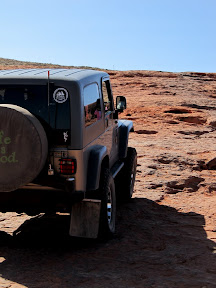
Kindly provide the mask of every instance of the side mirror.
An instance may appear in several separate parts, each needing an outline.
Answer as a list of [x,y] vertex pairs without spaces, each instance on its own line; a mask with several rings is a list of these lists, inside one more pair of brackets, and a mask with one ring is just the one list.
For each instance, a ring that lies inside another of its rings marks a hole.
[[126,102],[126,98],[123,96],[117,96],[116,99],[116,108],[118,112],[123,112],[123,109],[124,111],[127,107]]

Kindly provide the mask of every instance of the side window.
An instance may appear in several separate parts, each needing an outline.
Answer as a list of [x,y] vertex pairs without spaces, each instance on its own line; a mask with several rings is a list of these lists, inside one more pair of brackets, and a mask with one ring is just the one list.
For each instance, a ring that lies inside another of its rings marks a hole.
[[113,111],[112,95],[111,92],[110,83],[108,79],[107,81],[103,81],[102,83],[102,87],[103,97],[104,107],[105,113],[110,112],[108,111]]
[[91,125],[92,124],[101,119],[102,115],[101,112],[101,103],[99,93],[98,85],[95,83],[89,85],[84,88],[84,105],[85,121],[85,125],[86,127]]

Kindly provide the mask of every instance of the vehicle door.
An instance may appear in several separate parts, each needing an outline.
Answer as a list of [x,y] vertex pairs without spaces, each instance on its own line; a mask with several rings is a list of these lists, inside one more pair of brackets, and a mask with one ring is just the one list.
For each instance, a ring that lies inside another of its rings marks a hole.
[[110,83],[109,78],[102,78],[102,90],[103,106],[104,112],[105,130],[104,141],[105,141],[104,145],[108,146],[107,147],[110,159],[110,168],[118,159],[118,125],[117,120],[113,118],[115,112],[113,98],[112,91]]

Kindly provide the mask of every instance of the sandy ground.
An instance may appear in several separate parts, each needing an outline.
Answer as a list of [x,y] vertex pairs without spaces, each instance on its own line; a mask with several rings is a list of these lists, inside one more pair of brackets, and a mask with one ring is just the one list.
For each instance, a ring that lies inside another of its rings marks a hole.
[[[215,211],[216,195],[216,146],[215,142],[216,132],[216,74],[192,73],[175,73],[144,71],[124,72],[110,71],[114,95],[126,95],[129,107],[120,117],[133,120],[135,131],[131,134],[130,145],[137,148],[138,156],[138,163],[134,197],[130,203],[123,204],[118,207],[116,235],[108,241],[73,239],[68,236],[69,215],[40,215],[36,217],[30,217],[24,214],[8,213],[0,213],[0,287],[42,287],[191,287],[216,287],[216,215]],[[20,227],[18,234],[12,233]]]

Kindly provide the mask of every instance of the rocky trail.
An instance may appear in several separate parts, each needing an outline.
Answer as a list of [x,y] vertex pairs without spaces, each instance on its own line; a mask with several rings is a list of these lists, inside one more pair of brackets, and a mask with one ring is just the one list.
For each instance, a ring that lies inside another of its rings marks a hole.
[[131,134],[130,145],[136,147],[138,154],[137,174],[134,197],[130,203],[121,204],[118,208],[116,235],[108,241],[73,239],[68,236],[69,215],[40,215],[36,217],[30,217],[24,214],[8,213],[0,213],[0,287],[35,287],[172,287],[216,287],[216,215],[215,211],[216,195],[216,74],[196,73],[176,73],[145,71],[110,71],[114,95],[126,95],[128,108],[120,117],[133,120],[135,132]]

